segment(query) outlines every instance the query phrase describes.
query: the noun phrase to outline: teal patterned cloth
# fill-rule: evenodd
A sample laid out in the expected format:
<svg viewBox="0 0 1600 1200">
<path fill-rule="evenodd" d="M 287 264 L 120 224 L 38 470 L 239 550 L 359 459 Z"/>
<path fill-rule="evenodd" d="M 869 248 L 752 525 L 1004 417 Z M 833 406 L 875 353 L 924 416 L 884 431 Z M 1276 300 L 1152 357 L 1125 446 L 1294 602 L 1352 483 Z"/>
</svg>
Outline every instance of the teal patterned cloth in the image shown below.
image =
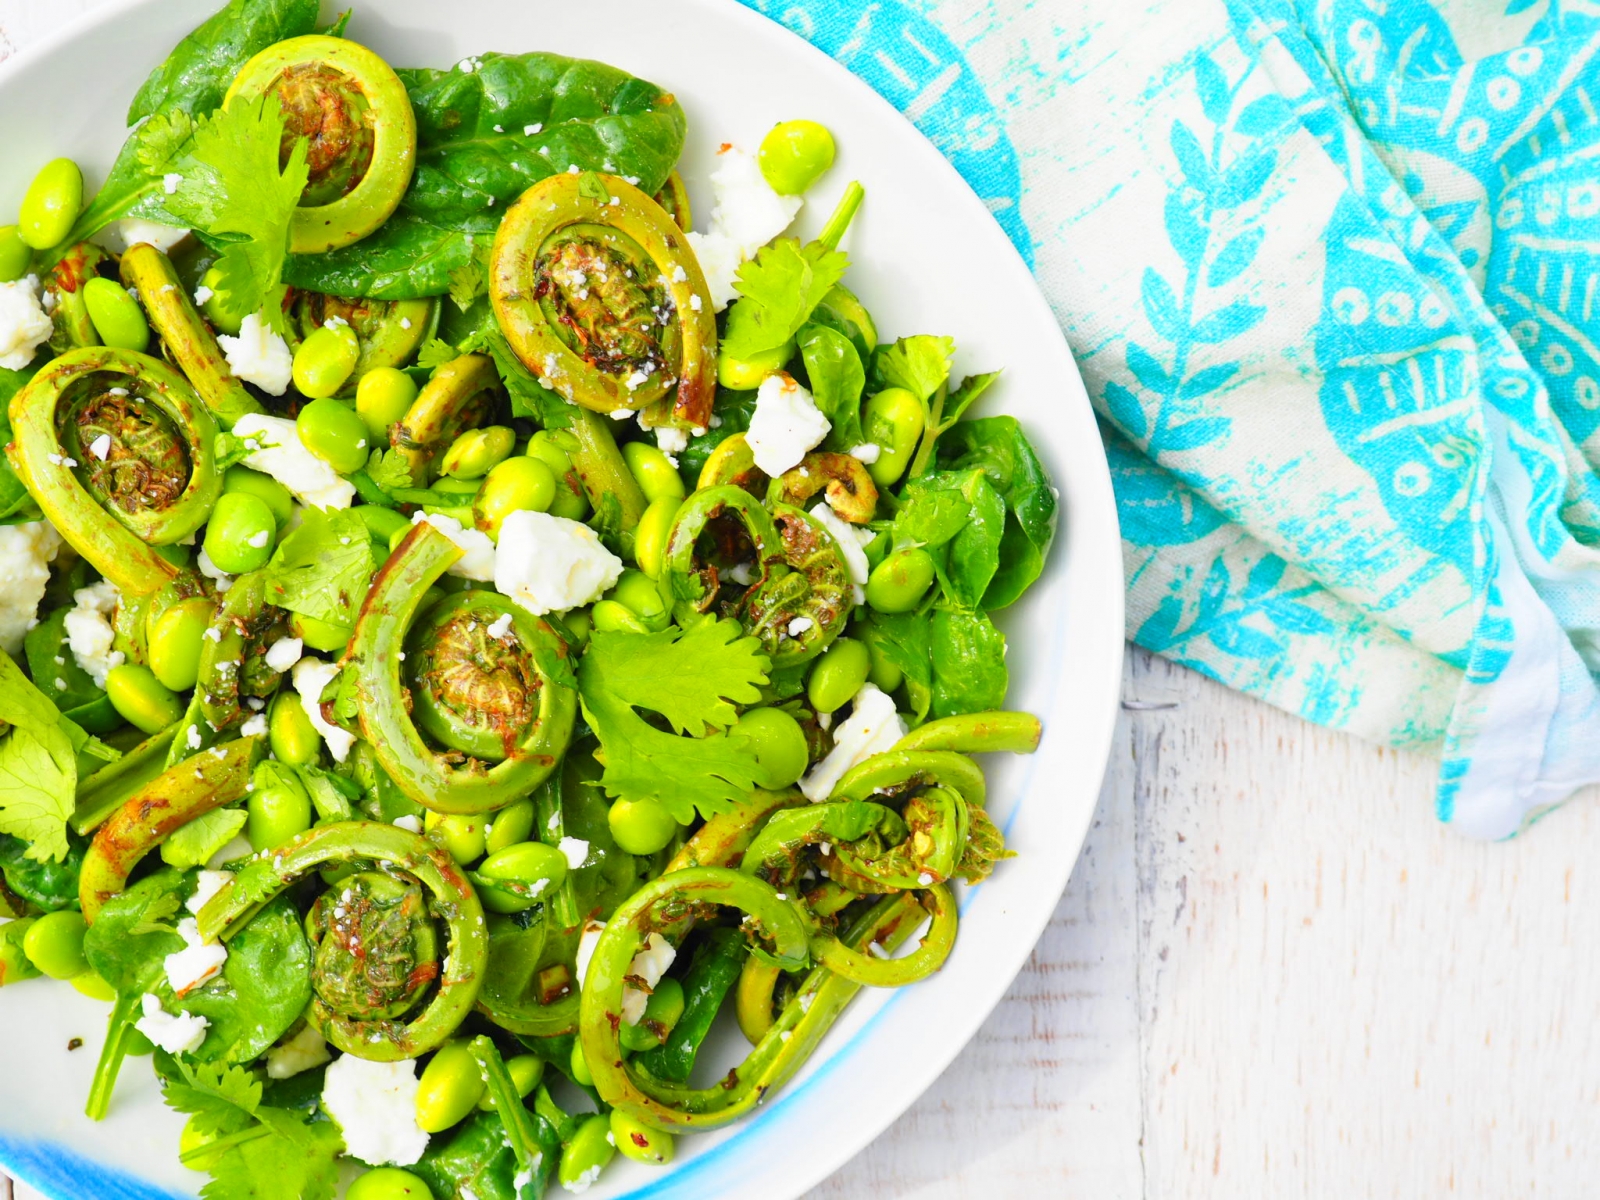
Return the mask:
<svg viewBox="0 0 1600 1200">
<path fill-rule="evenodd" d="M 932 0 L 914 7 L 889 0 L 745 0 L 835 56 L 896 104 L 956 163 L 1029 259 L 1067 332 L 1100 415 L 1122 520 L 1131 640 L 1310 720 L 1392 745 L 1440 752 L 1439 817 L 1476 837 L 1505 837 L 1600 773 L 1600 140 L 1600 5 L 1590 0 L 1188 0 L 1112 5 L 1093 0 Z"/>
</svg>

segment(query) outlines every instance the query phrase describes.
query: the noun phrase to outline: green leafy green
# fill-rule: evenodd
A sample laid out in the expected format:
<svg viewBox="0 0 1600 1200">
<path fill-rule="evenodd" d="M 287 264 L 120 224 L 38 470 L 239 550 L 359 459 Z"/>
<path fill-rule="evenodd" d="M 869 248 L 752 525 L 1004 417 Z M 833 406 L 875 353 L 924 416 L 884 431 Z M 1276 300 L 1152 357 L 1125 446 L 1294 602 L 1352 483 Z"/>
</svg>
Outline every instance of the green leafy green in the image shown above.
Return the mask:
<svg viewBox="0 0 1600 1200">
<path fill-rule="evenodd" d="M 760 700 L 760 686 L 766 682 L 771 660 L 761 653 L 759 639 L 743 635 L 736 621 L 712 619 L 698 623 L 685 630 L 672 627 L 657 633 L 644 634 L 598 631 L 592 636 L 588 658 L 598 657 L 608 690 L 624 703 L 660 712 L 677 732 L 698 736 L 712 729 L 725 729 L 738 718 L 737 705 L 750 705 Z"/>
<path fill-rule="evenodd" d="M 983 595 L 982 606 L 990 611 L 1013 603 L 1039 577 L 1055 535 L 1059 507 L 1054 488 L 1019 422 L 1013 417 L 999 416 L 961 422 L 953 426 L 937 448 L 940 465 L 952 471 L 981 469 L 1006 503 L 1007 513 L 1004 532 L 998 550 L 998 567 Z"/>
<path fill-rule="evenodd" d="M 349 510 L 329 511 L 310 507 L 304 511 L 302 524 L 282 540 L 265 570 L 266 595 L 273 604 L 315 619 L 352 627 L 377 565 L 368 529 L 360 517 Z"/>
<path fill-rule="evenodd" d="M 285 276 L 293 285 L 332 294 L 393 299 L 445 294 L 451 290 L 452 274 L 470 266 L 492 240 L 504 208 L 535 182 L 575 166 L 581 171 L 601 171 L 632 179 L 650 195 L 661 187 L 682 151 L 686 126 L 684 112 L 671 93 L 605 64 L 540 52 L 518 55 L 474 55 L 474 70 L 401 70 L 418 123 L 417 171 L 399 209 L 380 229 L 355 244 L 323 254 L 292 257 Z"/>
<path fill-rule="evenodd" d="M 864 367 L 854 345 L 847 336 L 830 327 L 812 324 L 801 330 L 797 342 L 815 404 L 832 424 L 825 443 L 829 449 L 846 452 L 865 441 L 860 421 L 860 403 L 866 380 Z"/>
<path fill-rule="evenodd" d="M 0 743 L 0 831 L 28 842 L 27 857 L 37 861 L 62 859 L 69 850 L 65 824 L 74 810 L 78 760 L 72 731 L 83 740 L 82 730 L 62 718 L 54 703 L 34 686 L 5 652 L 0 650 L 0 720 L 14 727 Z"/>
<path fill-rule="evenodd" d="M 78 907 L 79 877 L 84 854 L 84 843 L 78 838 L 69 836 L 69 849 L 65 857 L 58 862 L 38 861 L 27 856 L 27 842 L 0 833 L 0 871 L 8 888 L 29 903 L 48 912 Z"/>
<path fill-rule="evenodd" d="M 186 869 L 203 866 L 244 828 L 247 817 L 245 810 L 238 808 L 220 808 L 196 818 L 178 829 L 161 844 L 160 853 L 162 860 L 171 866 Z"/>
<path fill-rule="evenodd" d="M 387 492 L 392 492 L 398 489 L 412 489 L 415 484 L 409 465 L 401 454 L 393 450 L 374 449 L 365 469 L 368 476 L 379 488 Z"/>
<path fill-rule="evenodd" d="M 455 1200 L 469 1195 L 481 1200 L 540 1200 L 554 1176 L 562 1147 L 556 1130 L 543 1116 L 530 1111 L 527 1115 L 534 1128 L 541 1158 L 532 1178 L 519 1193 L 515 1181 L 518 1171 L 516 1159 L 499 1116 L 493 1110 L 475 1113 L 448 1135 L 434 1137 L 422 1159 L 409 1169 L 424 1180 L 437 1200 Z"/>
<path fill-rule="evenodd" d="M 905 490 L 904 503 L 892 526 L 896 545 L 921 545 L 933 556 L 945 594 L 960 607 L 977 608 L 997 570 L 1006 515 L 1005 503 L 982 470 L 976 468 L 958 472 L 934 472 L 911 481 Z"/>
<path fill-rule="evenodd" d="M 755 257 L 740 265 L 736 286 L 742 298 L 729 307 L 722 352 L 734 358 L 751 358 L 782 346 L 802 329 L 812 312 L 842 276 L 848 264 L 848 255 L 818 242 L 802 244 L 795 238 L 782 238 L 761 249 Z"/>
<path fill-rule="evenodd" d="M 8 523 L 26 519 L 38 519 L 37 505 L 12 469 L 4 454 L 0 454 L 0 522 Z M 0 447 L 10 443 L 12 435 L 8 412 L 11 398 L 24 387 L 34 372 L 0 368 Z"/>
<path fill-rule="evenodd" d="M 1006 643 L 1004 636 L 984 613 L 943 607 L 934 609 L 930 632 L 930 654 L 933 666 L 931 715 L 936 718 L 1003 708 L 1008 684 L 1008 674 L 1005 662 Z"/>
<path fill-rule="evenodd" d="M 914 612 L 899 614 L 874 613 L 871 620 L 862 624 L 860 633 L 879 653 L 903 672 L 904 680 L 903 686 L 911 703 L 911 710 L 917 724 L 925 720 L 932 702 L 933 669 L 930 648 L 929 622 L 923 614 Z"/>
<path fill-rule="evenodd" d="M 539 381 L 514 353 L 497 326 L 481 334 L 482 349 L 487 351 L 493 360 L 509 395 L 513 415 L 532 417 L 545 429 L 561 429 L 570 426 L 574 420 L 572 403 Z"/>
<path fill-rule="evenodd" d="M 890 387 L 903 387 L 926 403 L 948 382 L 955 345 L 951 338 L 937 335 L 913 335 L 879 348 L 874 356 L 873 369 L 875 390 Z"/>
<path fill-rule="evenodd" d="M 25 635 L 24 651 L 34 683 L 64 711 L 101 699 L 106 693 L 95 685 L 91 676 L 77 662 L 70 650 L 65 629 L 65 619 L 70 609 L 61 606 L 53 611 Z"/>
</svg>

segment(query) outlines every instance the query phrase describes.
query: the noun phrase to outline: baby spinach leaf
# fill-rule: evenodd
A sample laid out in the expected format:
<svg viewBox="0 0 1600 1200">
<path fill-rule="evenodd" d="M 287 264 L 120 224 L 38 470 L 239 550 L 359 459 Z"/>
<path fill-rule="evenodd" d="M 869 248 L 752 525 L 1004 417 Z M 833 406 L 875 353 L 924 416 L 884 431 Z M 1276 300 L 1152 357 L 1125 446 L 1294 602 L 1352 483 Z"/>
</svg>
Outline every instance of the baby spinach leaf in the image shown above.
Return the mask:
<svg viewBox="0 0 1600 1200">
<path fill-rule="evenodd" d="M 856 348 L 847 336 L 824 325 L 812 324 L 805 327 L 798 336 L 797 341 L 815 403 L 832 425 L 826 441 L 827 448 L 845 452 L 865 441 L 860 422 L 860 402 L 865 383 L 865 371 Z"/>
<path fill-rule="evenodd" d="M 10 523 L 14 520 L 37 519 L 37 506 L 13 470 L 4 455 L 0 453 L 0 522 Z M 11 398 L 25 386 L 34 372 L 0 368 L 0 447 L 13 440 L 8 412 Z"/>
<path fill-rule="evenodd" d="M 486 54 L 474 57 L 474 70 L 407 69 L 399 72 L 409 91 L 418 126 L 417 169 L 399 210 L 378 231 L 354 244 L 328 253 L 291 258 L 284 277 L 295 285 L 329 293 L 391 299 L 443 294 L 451 290 L 452 273 L 472 265 L 476 248 L 491 241 L 503 210 L 533 183 L 572 167 L 635 179 L 651 195 L 664 183 L 682 150 L 686 123 L 681 105 L 658 86 L 601 63 L 537 52 L 520 55 Z"/>
<path fill-rule="evenodd" d="M 974 469 L 957 472 L 934 472 L 912 481 L 906 491 L 906 501 L 893 526 L 896 544 L 920 544 L 932 554 L 945 595 L 963 609 L 979 606 L 998 567 L 1006 512 L 1004 502 L 982 471 Z"/>
<path fill-rule="evenodd" d="M 931 715 L 935 718 L 1003 708 L 1008 684 L 1008 674 L 1005 662 L 1006 645 L 1004 636 L 984 613 L 940 607 L 934 610 L 930 630 L 930 652 L 933 668 Z"/>
<path fill-rule="evenodd" d="M 24 650 L 34 683 L 62 709 L 70 710 L 102 698 L 106 693 L 95 685 L 91 676 L 79 666 L 68 645 L 65 627 L 67 608 L 58 608 L 25 635 Z"/>
<path fill-rule="evenodd" d="M 27 843 L 5 834 L 0 834 L 0 872 L 10 890 L 31 904 L 48 912 L 78 907 L 79 876 L 84 854 L 84 843 L 78 838 L 70 837 L 67 855 L 58 862 L 40 862 L 26 857 Z"/>
<path fill-rule="evenodd" d="M 481 1200 L 542 1200 L 560 1160 L 561 1144 L 555 1128 L 543 1117 L 530 1111 L 528 1117 L 533 1127 L 540 1157 L 534 1177 L 519 1190 L 516 1185 L 517 1163 L 500 1118 L 494 1111 L 480 1111 L 468 1119 L 447 1139 L 435 1137 L 421 1160 L 409 1169 L 420 1176 L 439 1200 L 462 1200 L 469 1195 Z"/>
<path fill-rule="evenodd" d="M 904 687 L 917 724 L 926 719 L 931 704 L 933 671 L 930 644 L 930 623 L 924 614 L 914 612 L 901 614 L 874 613 L 869 621 L 862 623 L 861 635 L 881 654 L 901 670 L 904 676 Z"/>
<path fill-rule="evenodd" d="M 131 125 L 159 111 L 175 109 L 193 116 L 205 114 L 220 106 L 226 91 L 241 67 L 258 52 L 281 40 L 315 32 L 320 4 L 317 0 L 233 0 L 187 35 L 145 81 L 131 103 L 126 123 Z"/>
<path fill-rule="evenodd" d="M 1014 602 L 1039 576 L 1055 534 L 1059 505 L 1049 478 L 1019 422 L 1011 416 L 995 416 L 955 424 L 938 446 L 941 465 L 952 470 L 981 469 L 1005 501 L 1008 514 L 1000 546 L 998 568 L 983 596 L 983 608 L 994 610 Z"/>
</svg>

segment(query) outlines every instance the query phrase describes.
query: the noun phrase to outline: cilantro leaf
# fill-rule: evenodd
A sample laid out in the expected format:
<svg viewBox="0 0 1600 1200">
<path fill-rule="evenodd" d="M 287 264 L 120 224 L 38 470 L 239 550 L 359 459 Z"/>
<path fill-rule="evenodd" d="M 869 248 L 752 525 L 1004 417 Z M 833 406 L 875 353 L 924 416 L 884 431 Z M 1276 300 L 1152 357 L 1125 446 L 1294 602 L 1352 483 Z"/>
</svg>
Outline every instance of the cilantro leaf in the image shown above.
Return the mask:
<svg viewBox="0 0 1600 1200">
<path fill-rule="evenodd" d="M 796 239 L 785 237 L 765 247 L 739 268 L 736 286 L 743 298 L 731 305 L 722 346 L 731 357 L 749 358 L 782 346 L 801 329 L 819 303 L 841 278 L 848 264 L 848 255 L 816 241 L 803 245 Z"/>
<path fill-rule="evenodd" d="M 269 602 L 306 616 L 344 626 L 353 626 L 376 566 L 367 527 L 352 510 L 335 511 L 307 508 L 300 526 L 282 540 L 265 570 L 265 584 Z"/>
<path fill-rule="evenodd" d="M 938 389 L 948 382 L 955 345 L 951 338 L 937 335 L 915 335 L 900 339 L 891 345 L 880 349 L 874 357 L 875 390 L 893 386 L 905 388 L 926 404 Z"/>
<path fill-rule="evenodd" d="M 754 639 L 739 637 L 736 623 L 712 620 L 687 632 L 639 635 L 600 631 L 592 638 L 577 675 L 584 716 L 600 740 L 604 769 L 600 784 L 614 798 L 658 800 L 679 822 L 725 810 L 755 787 L 759 769 L 747 739 L 722 733 L 701 737 L 681 736 L 658 729 L 639 715 L 634 706 L 660 712 L 678 729 L 722 728 L 734 720 L 733 703 L 754 703 L 767 676 L 768 661 L 755 650 Z"/>
<path fill-rule="evenodd" d="M 503 334 L 496 328 L 481 335 L 482 348 L 493 359 L 510 398 L 513 415 L 533 417 L 544 429 L 559 429 L 568 427 L 573 422 L 572 403 L 539 381 L 511 349 Z"/>
<path fill-rule="evenodd" d="M 76 757 L 69 729 L 82 735 L 78 727 L 61 717 L 55 704 L 34 686 L 5 652 L 0 650 L 0 720 L 15 727 L 0 745 L 0 830 L 30 843 L 25 856 L 36 861 L 59 860 L 69 852 L 65 823 L 74 810 L 77 775 Z"/>
<path fill-rule="evenodd" d="M 418 352 L 416 361 L 418 366 L 432 370 L 455 360 L 461 353 L 456 347 L 441 339 L 434 337 L 428 339 Z"/>
<path fill-rule="evenodd" d="M 759 702 L 771 663 L 761 652 L 758 638 L 742 636 L 740 626 L 732 620 L 707 620 L 682 631 L 674 627 L 661 632 L 643 634 L 597 631 L 592 637 L 587 659 L 596 659 L 610 691 L 627 704 L 660 712 L 678 732 L 699 735 L 710 729 L 725 729 L 737 719 L 735 704 L 750 705 Z"/>
<path fill-rule="evenodd" d="M 285 124 L 276 92 L 269 92 L 254 100 L 237 99 L 194 127 L 191 147 L 176 170 L 181 182 L 164 206 L 187 224 L 225 243 L 216 265 L 221 279 L 217 289 L 230 293 L 241 310 L 281 314 L 284 286 L 280 280 L 288 249 L 290 225 L 308 179 L 306 140 L 298 140 L 280 172 L 279 159 Z"/>
<path fill-rule="evenodd" d="M 239 808 L 220 808 L 195 818 L 173 832 L 160 847 L 161 859 L 168 864 L 183 869 L 202 866 L 242 830 L 247 820 L 246 810 Z"/>
<path fill-rule="evenodd" d="M 368 475 L 377 486 L 385 491 L 411 488 L 415 486 L 409 467 L 403 456 L 392 450 L 373 450 L 365 469 Z"/>
</svg>

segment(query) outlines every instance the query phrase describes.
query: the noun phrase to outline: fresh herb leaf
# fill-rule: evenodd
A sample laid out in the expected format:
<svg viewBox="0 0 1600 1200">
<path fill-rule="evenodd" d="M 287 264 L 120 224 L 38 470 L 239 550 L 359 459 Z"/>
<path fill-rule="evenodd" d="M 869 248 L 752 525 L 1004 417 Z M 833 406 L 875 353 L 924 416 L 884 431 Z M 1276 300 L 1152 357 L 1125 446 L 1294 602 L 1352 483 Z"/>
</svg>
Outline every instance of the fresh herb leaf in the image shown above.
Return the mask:
<svg viewBox="0 0 1600 1200">
<path fill-rule="evenodd" d="M 175 890 L 152 892 L 140 909 L 136 920 L 126 930 L 127 936 L 140 936 L 151 933 L 175 934 L 176 930 L 169 920 L 180 912 L 180 898 Z"/>
<path fill-rule="evenodd" d="M 221 279 L 217 289 L 230 293 L 242 311 L 262 310 L 281 317 L 284 290 L 281 277 L 288 250 L 290 224 L 308 179 L 307 142 L 298 139 L 284 167 L 278 168 L 285 124 L 277 92 L 268 92 L 254 100 L 239 98 L 195 127 L 190 150 L 177 169 L 182 181 L 164 206 L 184 223 L 225 242 L 215 267 Z"/>
<path fill-rule="evenodd" d="M 1008 684 L 1008 674 L 1005 662 L 1006 639 L 985 613 L 936 606 L 929 633 L 933 676 L 930 713 L 936 718 L 1003 708 Z"/>
<path fill-rule="evenodd" d="M 517 357 L 498 328 L 493 328 L 482 333 L 477 339 L 493 360 L 509 395 L 513 415 L 534 418 L 544 429 L 560 429 L 568 427 L 574 420 L 573 405 L 558 393 L 542 384 Z"/>
<path fill-rule="evenodd" d="M 797 340 L 814 401 L 831 425 L 825 444 L 831 449 L 847 452 L 864 441 L 860 418 L 860 403 L 865 384 L 865 371 L 855 347 L 846 335 L 826 326 L 813 324 L 802 329 Z"/>
<path fill-rule="evenodd" d="M 195 818 L 172 833 L 161 845 L 160 852 L 163 861 L 180 869 L 188 869 L 204 865 L 242 830 L 247 820 L 246 810 L 238 808 L 220 808 Z"/>
<path fill-rule="evenodd" d="M 1055 535 L 1059 505 L 1050 479 L 1019 423 L 1014 417 L 1001 416 L 958 422 L 941 441 L 937 452 L 941 465 L 951 470 L 981 469 L 1006 503 L 1007 516 L 998 554 L 998 568 L 983 595 L 982 606 L 990 611 L 1013 603 L 1039 577 Z"/>
<path fill-rule="evenodd" d="M 682 630 L 675 628 L 644 634 L 598 631 L 592 637 L 587 658 L 598 658 L 608 689 L 625 703 L 661 713 L 677 732 L 700 736 L 709 731 L 725 729 L 738 718 L 736 706 L 758 703 L 761 686 L 767 682 L 770 660 L 761 653 L 759 639 L 741 635 L 741 627 L 732 620 L 711 619 Z"/>
<path fill-rule="evenodd" d="M 271 604 L 338 625 L 352 627 L 376 566 L 369 531 L 360 517 L 349 510 L 335 511 L 307 508 L 300 526 L 283 539 L 265 570 L 266 592 Z"/>
<path fill-rule="evenodd" d="M 15 727 L 0 744 L 0 830 L 30 843 L 26 855 L 35 861 L 60 860 L 69 850 L 65 824 L 74 810 L 77 771 L 73 732 L 86 742 L 91 742 L 76 725 L 63 719 L 54 703 L 34 686 L 5 652 L 0 650 L 0 721 Z"/>
<path fill-rule="evenodd" d="M 5 887 L 30 904 L 49 913 L 78 906 L 79 881 L 84 854 L 84 843 L 76 837 L 69 838 L 69 852 L 60 862 L 40 862 L 26 857 L 28 844 L 19 839 L 0 833 L 0 871 Z"/>
<path fill-rule="evenodd" d="M 920 545 L 933 556 L 945 596 L 962 608 L 978 608 L 999 566 L 1002 537 L 1006 519 L 1006 504 L 982 470 L 971 469 L 957 472 L 933 472 L 911 481 L 905 491 L 904 503 L 892 526 L 896 545 Z"/>
<path fill-rule="evenodd" d="M 948 381 L 956 343 L 949 337 L 932 335 L 916 335 L 900 339 L 891 345 L 880 347 L 874 357 L 873 370 L 876 390 L 888 387 L 901 387 L 916 395 L 925 405 Z"/>
<path fill-rule="evenodd" d="M 416 361 L 418 366 L 432 370 L 451 362 L 461 356 L 461 351 L 456 347 L 434 336 L 427 340 L 418 352 Z"/>
<path fill-rule="evenodd" d="M 459 311 L 465 313 L 479 297 L 486 295 L 488 288 L 488 265 L 490 244 L 481 242 L 475 244 L 471 262 L 449 271 L 449 294 Z"/>
<path fill-rule="evenodd" d="M 730 307 L 722 347 L 727 356 L 749 358 L 779 348 L 798 333 L 814 309 L 841 278 L 848 264 L 848 255 L 817 242 L 802 244 L 795 238 L 783 238 L 761 249 L 755 257 L 740 266 L 736 286 L 742 297 Z"/>
<path fill-rule="evenodd" d="M 394 450 L 380 450 L 373 450 L 365 469 L 368 475 L 378 487 L 387 492 L 415 487 L 409 466 L 404 457 Z"/>
</svg>

